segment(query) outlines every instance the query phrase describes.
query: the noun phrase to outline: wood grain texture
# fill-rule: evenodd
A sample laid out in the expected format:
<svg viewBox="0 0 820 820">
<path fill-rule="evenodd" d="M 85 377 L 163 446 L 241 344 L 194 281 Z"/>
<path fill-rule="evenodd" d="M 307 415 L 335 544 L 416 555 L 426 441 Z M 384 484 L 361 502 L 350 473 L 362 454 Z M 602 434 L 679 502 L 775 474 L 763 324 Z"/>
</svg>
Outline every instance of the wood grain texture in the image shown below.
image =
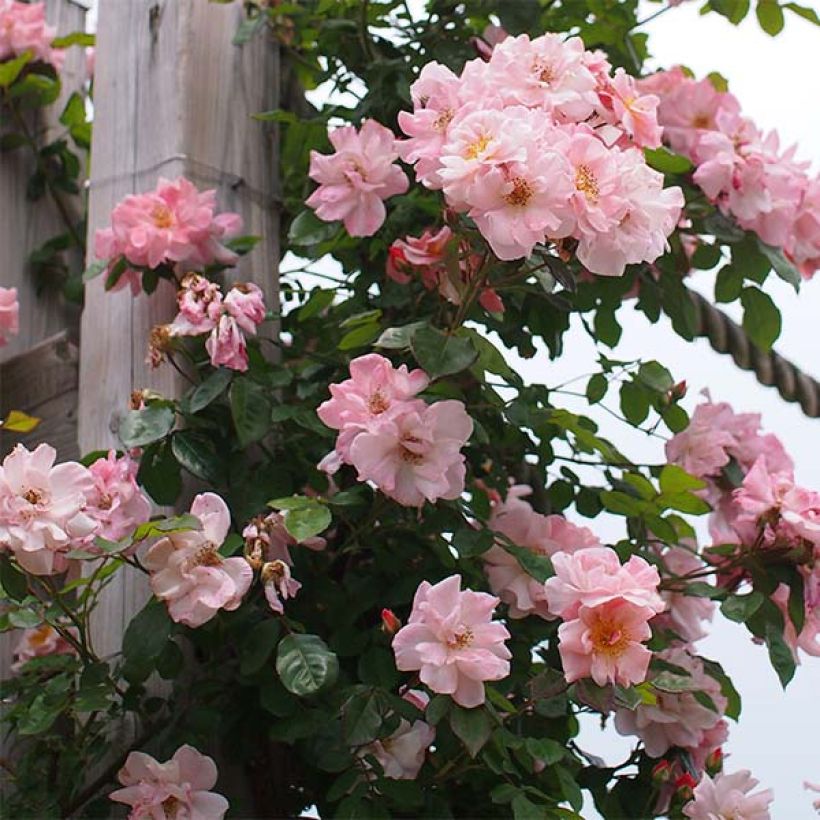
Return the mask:
<svg viewBox="0 0 820 820">
<path fill-rule="evenodd" d="M 247 231 L 264 239 L 241 265 L 236 276 L 258 283 L 266 293 L 269 307 L 277 309 L 278 222 L 276 181 L 276 130 L 249 118 L 252 113 L 278 106 L 278 52 L 264 36 L 240 48 L 231 42 L 242 15 L 241 4 L 221 5 L 195 0 L 109 0 L 101 4 L 98 28 L 95 85 L 95 122 L 92 149 L 94 159 L 90 193 L 89 236 L 108 223 L 112 208 L 125 194 L 153 189 L 159 177 L 186 176 L 202 188 L 216 188 L 220 210 L 235 210 L 243 215 Z M 151 296 L 132 297 L 128 291 L 105 294 L 101 277 L 88 285 L 81 329 L 80 402 L 80 442 L 82 451 L 116 446 L 116 430 L 132 389 L 148 387 L 170 396 L 179 390 L 175 372 L 168 365 L 152 372 L 145 362 L 148 334 L 153 325 L 171 320 L 176 310 L 173 288 L 163 285 Z M 126 624 L 148 597 L 147 584 L 134 573 L 121 573 L 108 590 L 97 612 L 97 650 L 104 654 L 117 650 Z"/>
</svg>

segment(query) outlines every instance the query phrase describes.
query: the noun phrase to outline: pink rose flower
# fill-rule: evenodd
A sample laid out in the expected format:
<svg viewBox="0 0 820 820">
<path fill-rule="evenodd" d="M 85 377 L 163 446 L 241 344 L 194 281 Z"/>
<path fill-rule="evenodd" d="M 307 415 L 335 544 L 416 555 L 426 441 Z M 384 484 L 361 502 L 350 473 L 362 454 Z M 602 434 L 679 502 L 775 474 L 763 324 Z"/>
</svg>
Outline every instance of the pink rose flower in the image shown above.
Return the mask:
<svg viewBox="0 0 820 820">
<path fill-rule="evenodd" d="M 111 541 L 119 540 L 150 518 L 152 504 L 136 483 L 136 477 L 139 464 L 126 454 L 118 458 L 114 450 L 110 450 L 107 456 L 92 463 L 89 468 L 94 484 L 93 490 L 86 495 L 85 512 L 99 523 L 99 528 L 96 534 Z"/>
<path fill-rule="evenodd" d="M 190 273 L 183 278 L 177 298 L 179 312 L 169 327 L 170 335 L 198 335 L 210 332 L 215 328 L 223 311 L 223 296 L 219 285 L 198 274 Z"/>
<path fill-rule="evenodd" d="M 248 371 L 248 357 L 245 337 L 236 320 L 230 315 L 224 312 L 216 326 L 211 332 L 205 344 L 212 367 L 218 367 L 223 366 L 241 372 Z"/>
<path fill-rule="evenodd" d="M 108 794 L 111 800 L 130 806 L 129 820 L 158 820 L 162 818 L 189 818 L 193 820 L 222 820 L 230 804 L 222 795 L 210 791 L 216 784 L 218 773 L 214 761 L 190 745 L 182 745 L 168 762 L 160 763 L 148 754 L 136 751 L 130 753 L 123 767 L 118 774 L 118 778 L 123 787 Z"/>
<path fill-rule="evenodd" d="M 590 547 L 572 553 L 558 552 L 551 559 L 556 574 L 545 582 L 545 589 L 550 612 L 566 621 L 576 618 L 581 607 L 593 609 L 616 599 L 620 599 L 645 612 L 648 618 L 663 611 L 666 605 L 658 593 L 660 578 L 657 569 L 638 556 L 633 556 L 622 566 L 616 552 L 608 547 Z"/>
<path fill-rule="evenodd" d="M 266 309 L 262 292 L 258 286 L 252 283 L 241 283 L 233 286 L 228 292 L 224 300 L 224 308 L 236 321 L 239 326 L 244 332 L 254 335 L 258 325 L 265 321 Z"/>
<path fill-rule="evenodd" d="M 435 502 L 438 498 L 455 499 L 463 493 L 465 477 L 465 456 L 460 452 L 472 433 L 473 423 L 461 401 L 445 400 L 429 406 L 418 400 L 401 412 L 387 416 L 370 429 L 357 433 L 350 446 L 349 461 L 357 469 L 359 481 L 372 481 L 384 494 L 405 506 L 422 506 L 425 501 Z"/>
<path fill-rule="evenodd" d="M 694 798 L 683 807 L 683 814 L 692 820 L 711 820 L 730 817 L 741 818 L 745 820 L 769 820 L 770 816 L 768 808 L 773 800 L 773 792 L 769 789 L 754 793 L 750 793 L 760 782 L 753 778 L 749 770 L 741 770 L 731 774 L 717 774 L 714 779 L 705 774 L 694 790 Z"/>
<path fill-rule="evenodd" d="M 25 629 L 14 649 L 14 661 L 9 669 L 15 673 L 22 671 L 26 663 L 35 658 L 61 654 L 76 654 L 75 648 L 55 629 L 49 623 L 43 623 L 37 627 Z"/>
<path fill-rule="evenodd" d="M 558 628 L 559 650 L 566 680 L 570 682 L 590 676 L 600 687 L 610 683 L 618 683 L 625 686 L 645 681 L 651 653 L 642 643 L 651 637 L 651 630 L 647 622 L 649 615 L 645 607 L 637 606 L 622 598 L 612 598 L 596 606 L 580 606 L 575 619 L 567 621 Z"/>
<path fill-rule="evenodd" d="M 671 747 L 697 749 L 702 745 L 708 731 L 713 729 L 720 721 L 727 703 L 719 682 L 705 672 L 702 660 L 681 647 L 676 647 L 659 652 L 656 657 L 685 670 L 691 677 L 691 691 L 677 692 L 657 692 L 657 701 L 654 705 L 641 703 L 633 710 L 618 707 L 615 717 L 615 727 L 620 735 L 636 736 L 643 741 L 647 754 L 654 758 L 662 757 Z M 705 691 L 718 709 L 717 713 L 699 702 L 694 696 L 693 691 Z"/>
<path fill-rule="evenodd" d="M 651 622 L 653 627 L 670 630 L 685 643 L 694 643 L 707 635 L 705 624 L 712 620 L 716 606 L 714 601 L 703 597 L 687 595 L 682 592 L 667 589 L 659 591 L 667 609 L 654 617 Z M 668 576 L 683 576 L 691 572 L 704 569 L 706 565 L 703 560 L 683 547 L 670 547 L 659 555 Z"/>
<path fill-rule="evenodd" d="M 56 29 L 46 24 L 46 12 L 45 3 L 41 2 L 26 3 L 15 0 L 0 0 L 0 62 L 9 60 L 26 52 L 31 52 L 34 60 L 49 63 L 59 70 L 64 62 L 64 55 L 61 50 L 53 49 L 51 44 L 56 35 Z"/>
<path fill-rule="evenodd" d="M 816 560 L 811 570 L 800 568 L 800 572 L 803 577 L 804 589 L 804 623 L 798 634 L 791 618 L 788 605 L 790 592 L 789 587 L 783 583 L 779 584 L 771 598 L 783 615 L 785 627 L 783 638 L 791 649 L 796 662 L 800 661 L 798 650 L 802 650 L 811 656 L 820 657 L 820 560 Z"/>
<path fill-rule="evenodd" d="M 611 79 L 607 77 L 597 92 L 604 110 L 604 118 L 621 127 L 638 147 L 658 148 L 661 143 L 662 129 L 657 122 L 657 108 L 660 102 L 659 97 L 653 94 L 642 94 L 639 90 L 635 79 L 624 72 L 623 68 L 618 68 Z"/>
<path fill-rule="evenodd" d="M 214 493 L 203 493 L 194 498 L 190 512 L 202 521 L 202 529 L 175 533 L 161 539 L 150 547 L 143 561 L 150 574 L 150 584 L 155 595 L 166 603 L 171 618 L 190 627 L 197 627 L 214 617 L 219 609 L 234 610 L 239 606 L 253 579 L 253 572 L 247 561 L 240 557 L 222 558 L 217 549 L 225 541 L 230 525 L 230 514 L 223 499 Z"/>
<path fill-rule="evenodd" d="M 490 594 L 461 589 L 461 576 L 455 575 L 433 585 L 424 580 L 417 589 L 408 623 L 395 636 L 392 643 L 399 671 L 418 671 L 422 682 L 435 692 L 450 695 L 460 705 L 469 708 L 481 705 L 485 699 L 483 682 L 501 680 L 509 674 L 511 654 L 503 643 L 511 636 L 502 623 L 492 621 L 493 610 L 500 601 Z"/>
<path fill-rule="evenodd" d="M 373 120 L 365 120 L 358 132 L 354 126 L 344 126 L 331 131 L 329 137 L 335 151 L 333 155 L 324 155 L 311 150 L 309 176 L 320 185 L 305 202 L 315 210 L 317 216 L 324 221 L 342 220 L 350 236 L 372 236 L 385 221 L 386 211 L 383 201 L 392 196 L 404 193 L 408 187 L 407 177 L 395 162 L 399 154 L 394 136 L 388 129 Z"/>
<path fill-rule="evenodd" d="M 9 336 L 17 335 L 19 332 L 19 305 L 16 288 L 10 288 L 0 287 L 0 347 L 7 344 Z"/>
<path fill-rule="evenodd" d="M 109 260 L 109 271 L 123 255 L 131 265 L 154 268 L 164 264 L 174 266 L 181 264 L 194 267 L 204 267 L 212 264 L 233 265 L 239 257 L 222 243 L 241 232 L 242 222 L 240 216 L 234 213 L 216 214 L 216 193 L 214 189 L 201 192 L 187 179 L 181 177 L 172 181 L 160 178 L 155 190 L 147 193 L 127 196 L 113 209 L 110 227 L 98 230 L 95 235 L 95 253 L 98 258 Z M 125 287 L 127 276 L 118 281 L 118 287 Z M 131 275 L 130 280 L 133 288 L 135 277 Z"/>
<path fill-rule="evenodd" d="M 363 746 L 358 752 L 359 756 L 371 755 L 376 758 L 381 766 L 385 777 L 400 780 L 415 780 L 424 763 L 427 749 L 434 743 L 436 730 L 422 720 L 416 720 L 412 723 L 401 717 L 398 728 L 388 737 Z M 423 712 L 430 698 L 425 693 L 418 690 L 409 690 L 402 697 L 415 705 Z"/>
<path fill-rule="evenodd" d="M 91 473 L 81 464 L 70 462 L 54 465 L 57 450 L 46 444 L 41 444 L 32 452 L 19 443 L 4 460 L 0 469 L 0 545 L 10 548 L 21 567 L 32 574 L 49 575 L 64 571 L 69 566 L 65 554 L 97 531 L 98 522 L 85 511 L 86 500 L 94 493 L 94 483 Z"/>
<path fill-rule="evenodd" d="M 589 529 L 575 525 L 559 515 L 540 515 L 523 498 L 533 492 L 529 486 L 515 485 L 509 489 L 506 500 L 494 505 L 488 526 L 506 537 L 516 545 L 528 549 L 537 554 L 552 556 L 558 552 L 570 552 L 589 547 L 600 546 L 600 541 Z M 484 567 L 492 592 L 508 605 L 510 618 L 517 619 L 533 613 L 548 620 L 556 617 L 549 612 L 544 584 L 537 581 L 523 569 L 517 559 L 500 545 L 492 546 L 483 556 Z"/>
</svg>

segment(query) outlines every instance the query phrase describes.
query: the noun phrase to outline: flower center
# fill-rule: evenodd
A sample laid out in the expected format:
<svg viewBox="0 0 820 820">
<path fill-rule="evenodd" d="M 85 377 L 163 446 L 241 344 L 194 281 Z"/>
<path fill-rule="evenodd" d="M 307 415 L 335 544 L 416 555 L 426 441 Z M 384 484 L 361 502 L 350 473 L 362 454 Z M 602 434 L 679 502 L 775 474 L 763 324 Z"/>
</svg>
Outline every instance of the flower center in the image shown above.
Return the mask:
<svg viewBox="0 0 820 820">
<path fill-rule="evenodd" d="M 533 195 L 533 191 L 531 186 L 527 180 L 519 176 L 512 179 L 513 189 L 504 196 L 504 200 L 510 205 L 516 207 L 525 207 L 530 201 Z"/>
<path fill-rule="evenodd" d="M 47 642 L 51 634 L 51 627 L 47 624 L 41 624 L 35 631 L 30 640 L 31 644 L 36 647 L 41 647 Z"/>
<path fill-rule="evenodd" d="M 711 117 L 707 114 L 701 113 L 695 115 L 692 119 L 692 127 L 700 129 L 711 129 Z"/>
<path fill-rule="evenodd" d="M 29 504 L 34 505 L 42 503 L 44 499 L 44 494 L 41 490 L 33 488 L 29 488 L 21 495 Z"/>
<path fill-rule="evenodd" d="M 172 227 L 174 221 L 172 212 L 167 206 L 159 204 L 154 206 L 151 212 L 151 218 L 157 228 L 166 229 Z"/>
<path fill-rule="evenodd" d="M 208 543 L 200 547 L 191 560 L 191 566 L 202 566 L 217 567 L 222 565 L 222 558 L 218 553 L 214 544 Z"/>
<path fill-rule="evenodd" d="M 586 165 L 579 165 L 576 169 L 575 183 L 578 190 L 584 193 L 588 201 L 592 203 L 597 203 L 599 196 L 599 187 L 595 176 L 591 169 Z"/>
<path fill-rule="evenodd" d="M 543 60 L 538 59 L 533 62 L 533 72 L 537 77 L 539 81 L 545 84 L 548 84 L 554 81 L 556 75 L 552 66 Z"/>
<path fill-rule="evenodd" d="M 452 109 L 446 109 L 438 114 L 433 123 L 433 129 L 440 132 L 444 132 L 449 124 L 454 119 L 454 113 Z"/>
<path fill-rule="evenodd" d="M 424 455 L 416 451 L 412 446 L 421 444 L 421 440 L 417 437 L 413 436 L 407 436 L 400 444 L 400 456 L 401 460 L 407 463 L 418 465 L 424 461 Z"/>
<path fill-rule="evenodd" d="M 390 404 L 389 400 L 384 395 L 381 391 L 377 389 L 368 397 L 368 408 L 371 413 L 375 415 L 378 415 L 384 412 L 389 408 Z"/>
<path fill-rule="evenodd" d="M 179 809 L 181 805 L 180 801 L 175 796 L 170 796 L 162 802 L 161 806 L 165 815 L 168 820 L 175 820 L 178 814 Z"/>
<path fill-rule="evenodd" d="M 591 627 L 590 637 L 596 652 L 617 658 L 625 652 L 630 642 L 630 637 L 623 629 L 621 624 L 605 618 L 601 618 Z"/>
<path fill-rule="evenodd" d="M 452 640 L 447 644 L 450 649 L 464 649 L 470 646 L 474 639 L 474 633 L 469 627 L 465 627 L 463 631 L 455 634 Z"/>
<path fill-rule="evenodd" d="M 96 505 L 98 509 L 105 510 L 110 510 L 113 505 L 113 497 L 103 492 L 100 497 Z"/>
<path fill-rule="evenodd" d="M 476 160 L 481 154 L 485 152 L 493 139 L 489 134 L 484 133 L 479 136 L 468 145 L 465 153 L 465 157 L 470 160 Z"/>
</svg>

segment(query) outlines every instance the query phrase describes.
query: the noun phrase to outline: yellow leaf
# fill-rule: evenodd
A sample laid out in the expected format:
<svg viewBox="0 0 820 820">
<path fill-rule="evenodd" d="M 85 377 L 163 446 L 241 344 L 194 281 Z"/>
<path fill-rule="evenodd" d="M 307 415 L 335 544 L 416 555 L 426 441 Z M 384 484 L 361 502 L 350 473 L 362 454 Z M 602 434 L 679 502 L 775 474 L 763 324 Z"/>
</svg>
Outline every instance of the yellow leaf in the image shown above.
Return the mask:
<svg viewBox="0 0 820 820">
<path fill-rule="evenodd" d="M 41 419 L 28 415 L 21 411 L 13 410 L 8 413 L 6 418 L 2 423 L 2 429 L 5 430 L 24 434 L 33 431 L 39 424 Z"/>
</svg>

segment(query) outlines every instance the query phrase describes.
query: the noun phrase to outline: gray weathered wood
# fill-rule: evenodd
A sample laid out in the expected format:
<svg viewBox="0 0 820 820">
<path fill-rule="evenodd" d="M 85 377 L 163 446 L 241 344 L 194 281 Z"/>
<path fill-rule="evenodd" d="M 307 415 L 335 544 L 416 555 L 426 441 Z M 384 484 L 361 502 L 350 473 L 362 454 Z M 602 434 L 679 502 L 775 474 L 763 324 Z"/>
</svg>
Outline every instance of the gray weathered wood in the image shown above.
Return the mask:
<svg viewBox="0 0 820 820">
<path fill-rule="evenodd" d="M 153 189 L 159 176 L 171 178 L 184 174 L 202 188 L 217 188 L 220 210 L 236 210 L 244 216 L 247 231 L 264 238 L 252 255 L 241 263 L 238 277 L 256 282 L 265 290 L 269 306 L 276 308 L 278 245 L 275 176 L 275 131 L 250 119 L 251 113 L 276 107 L 278 92 L 278 55 L 272 44 L 262 36 L 240 48 L 231 43 L 242 14 L 241 4 L 221 5 L 195 0 L 109 0 L 100 6 L 95 81 L 95 122 L 92 151 L 94 157 L 90 196 L 89 235 L 108 223 L 112 208 L 125 194 Z M 175 311 L 173 288 L 162 286 L 151 296 L 132 297 L 128 291 L 105 294 L 101 277 L 87 286 L 81 336 L 80 399 L 80 444 L 83 451 L 117 445 L 115 432 L 132 390 L 148 387 L 170 396 L 179 390 L 174 371 L 166 365 L 153 372 L 145 362 L 148 334 L 154 324 L 170 321 Z M 122 573 L 109 588 L 97 614 L 97 649 L 104 654 L 117 650 L 126 624 L 148 597 L 145 581 L 134 573 Z"/>
</svg>

